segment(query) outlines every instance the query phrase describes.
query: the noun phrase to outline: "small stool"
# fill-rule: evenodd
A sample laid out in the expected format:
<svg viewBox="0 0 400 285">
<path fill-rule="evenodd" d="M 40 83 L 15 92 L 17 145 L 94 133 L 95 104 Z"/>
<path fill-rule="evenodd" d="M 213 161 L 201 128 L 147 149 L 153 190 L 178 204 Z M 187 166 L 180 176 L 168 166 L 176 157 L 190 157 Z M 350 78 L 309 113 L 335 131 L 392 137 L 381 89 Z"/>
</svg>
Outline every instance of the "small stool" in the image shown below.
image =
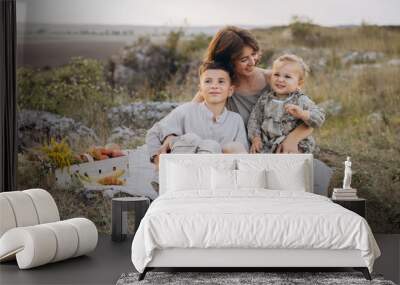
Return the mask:
<svg viewBox="0 0 400 285">
<path fill-rule="evenodd" d="M 144 216 L 150 204 L 150 200 L 145 197 L 124 197 L 120 198 L 112 198 L 112 241 L 121 241 L 125 240 L 128 232 L 128 223 L 127 219 L 128 215 L 128 211 L 133 210 L 135 213 L 135 228 L 134 235 L 139 226 L 140 222 Z"/>
</svg>

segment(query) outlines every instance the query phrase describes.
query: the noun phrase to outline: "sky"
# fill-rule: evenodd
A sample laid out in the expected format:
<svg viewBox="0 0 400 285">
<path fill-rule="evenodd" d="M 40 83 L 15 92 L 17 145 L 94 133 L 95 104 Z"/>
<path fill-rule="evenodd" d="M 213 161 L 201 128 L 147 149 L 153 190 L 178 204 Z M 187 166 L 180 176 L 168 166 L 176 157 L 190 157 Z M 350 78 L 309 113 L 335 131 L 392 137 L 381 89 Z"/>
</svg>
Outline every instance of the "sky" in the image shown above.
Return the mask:
<svg viewBox="0 0 400 285">
<path fill-rule="evenodd" d="M 19 22 L 69 24 L 96 24 L 129 25 L 178 26 L 206 26 L 239 25 L 263 26 L 284 25 L 288 24 L 294 15 L 307 17 L 317 24 L 328 26 L 359 24 L 364 23 L 382 25 L 400 25 L 400 0 L 273 0 L 153 0 L 21 0 L 17 0 L 17 18 Z"/>
</svg>

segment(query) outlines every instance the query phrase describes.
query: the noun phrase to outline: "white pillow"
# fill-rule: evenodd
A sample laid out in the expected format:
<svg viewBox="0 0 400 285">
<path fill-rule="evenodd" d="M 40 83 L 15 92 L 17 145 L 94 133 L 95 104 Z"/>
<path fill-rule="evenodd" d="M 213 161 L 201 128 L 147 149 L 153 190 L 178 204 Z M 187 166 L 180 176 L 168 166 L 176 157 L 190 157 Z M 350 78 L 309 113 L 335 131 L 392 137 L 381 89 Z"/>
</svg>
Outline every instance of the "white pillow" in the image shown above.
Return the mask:
<svg viewBox="0 0 400 285">
<path fill-rule="evenodd" d="M 242 188 L 267 188 L 267 183 L 266 170 L 240 170 L 218 169 L 212 168 L 211 173 L 211 178 L 212 190 L 238 190 Z"/>
<path fill-rule="evenodd" d="M 238 189 L 243 188 L 267 188 L 267 171 L 264 169 L 260 170 L 236 170 L 237 183 L 237 187 Z"/>
<path fill-rule="evenodd" d="M 289 171 L 285 171 L 271 170 L 267 171 L 267 188 L 273 190 L 301 191 L 306 192 L 306 187 L 307 183 L 306 178 L 304 174 L 305 173 L 303 168 L 304 166 L 301 167 L 293 168 Z"/>
<path fill-rule="evenodd" d="M 243 160 L 238 160 L 238 166 L 240 170 L 255 171 L 262 169 L 266 169 L 267 188 L 273 190 L 304 191 L 310 189 L 310 182 L 308 178 L 310 174 L 309 166 L 306 160 L 297 160 L 287 157 L 275 154 L 273 158 L 265 159 Z"/>
<path fill-rule="evenodd" d="M 211 171 L 211 185 L 212 190 L 224 189 L 225 190 L 236 190 L 236 184 L 237 186 L 236 179 L 236 170 L 226 169 L 220 169 L 212 168 Z"/>
<path fill-rule="evenodd" d="M 211 187 L 211 180 L 210 173 L 211 167 L 188 165 L 173 163 L 169 163 L 167 171 L 168 175 L 167 180 L 167 191 L 183 191 L 187 190 L 210 189 Z"/>
</svg>

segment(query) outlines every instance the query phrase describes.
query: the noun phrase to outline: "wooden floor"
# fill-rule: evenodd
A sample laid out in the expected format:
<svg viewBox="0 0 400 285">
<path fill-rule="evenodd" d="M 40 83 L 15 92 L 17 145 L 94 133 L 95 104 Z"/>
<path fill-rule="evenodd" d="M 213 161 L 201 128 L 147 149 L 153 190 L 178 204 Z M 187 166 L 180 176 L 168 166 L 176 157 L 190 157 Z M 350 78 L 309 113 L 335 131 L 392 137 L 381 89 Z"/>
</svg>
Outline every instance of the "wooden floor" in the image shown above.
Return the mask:
<svg viewBox="0 0 400 285">
<path fill-rule="evenodd" d="M 132 237 L 120 243 L 112 242 L 110 236 L 104 235 L 100 235 L 98 245 L 95 251 L 88 255 L 28 270 L 19 270 L 15 261 L 0 264 L 0 285 L 19 284 L 115 284 L 121 274 L 125 272 L 133 272 L 134 268 L 131 262 L 130 256 L 130 252 Z M 400 235 L 388 235 L 376 234 L 375 237 L 383 254 L 376 262 L 374 268 L 374 273 L 380 273 L 384 275 L 385 279 L 391 280 L 396 283 L 400 283 Z"/>
</svg>

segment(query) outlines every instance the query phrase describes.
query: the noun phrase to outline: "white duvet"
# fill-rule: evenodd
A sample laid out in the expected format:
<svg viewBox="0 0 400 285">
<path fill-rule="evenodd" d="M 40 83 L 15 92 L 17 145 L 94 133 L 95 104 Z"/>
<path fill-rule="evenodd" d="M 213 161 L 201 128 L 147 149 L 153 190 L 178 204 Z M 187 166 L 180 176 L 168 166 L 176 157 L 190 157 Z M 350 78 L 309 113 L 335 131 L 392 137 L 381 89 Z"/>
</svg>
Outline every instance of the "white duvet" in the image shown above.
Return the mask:
<svg viewBox="0 0 400 285">
<path fill-rule="evenodd" d="M 380 256 L 380 252 L 369 226 L 364 218 L 334 203 L 325 197 L 305 192 L 283 191 L 259 189 L 249 189 L 240 191 L 211 193 L 194 191 L 174 192 L 166 193 L 155 200 L 152 204 L 141 222 L 132 244 L 132 261 L 136 269 L 141 273 L 152 259 L 154 250 L 168 248 L 261 248 L 342 249 L 359 249 L 367 267 L 371 273 L 374 260 Z"/>
</svg>

